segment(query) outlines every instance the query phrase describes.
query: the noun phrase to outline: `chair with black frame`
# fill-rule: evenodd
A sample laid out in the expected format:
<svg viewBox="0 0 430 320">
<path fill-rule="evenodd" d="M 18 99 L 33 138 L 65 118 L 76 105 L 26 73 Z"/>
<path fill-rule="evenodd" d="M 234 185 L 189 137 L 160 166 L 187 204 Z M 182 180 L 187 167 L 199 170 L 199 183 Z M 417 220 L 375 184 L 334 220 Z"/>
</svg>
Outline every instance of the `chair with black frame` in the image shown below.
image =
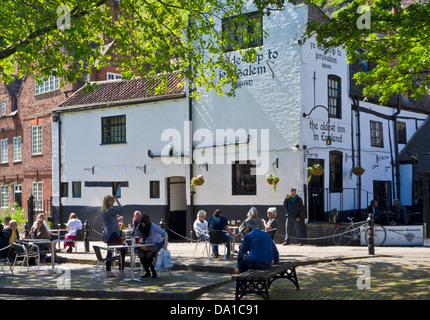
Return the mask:
<svg viewBox="0 0 430 320">
<path fill-rule="evenodd" d="M 7 246 L 0 249 L 0 266 L 3 272 L 3 274 L 6 274 L 5 269 L 4 271 L 3 265 L 8 265 L 11 271 L 11 272 L 13 276 L 13 266 L 11 262 L 9 261 L 8 257 L 10 250 L 10 245 Z"/>
<path fill-rule="evenodd" d="M 35 244 L 31 242 L 23 243 L 25 242 L 19 243 L 14 242 L 14 246 L 20 247 L 22 249 L 21 252 L 16 253 L 14 260 L 13 267 L 15 267 L 17 262 L 19 258 L 22 258 L 21 267 L 25 265 L 25 261 L 27 266 L 27 271 L 29 271 L 29 266 L 30 258 L 35 258 L 37 262 L 38 270 L 40 270 L 40 252 L 39 247 Z"/>
<path fill-rule="evenodd" d="M 82 244 L 83 242 L 85 253 L 86 251 L 86 247 L 84 239 L 84 234 L 85 232 L 82 228 L 81 230 L 77 230 L 76 233 L 75 239 L 73 240 L 75 247 L 75 253 L 77 253 L 77 243 L 82 241 Z"/>
<path fill-rule="evenodd" d="M 208 255 L 208 259 L 210 259 L 210 258 L 211 245 L 217 245 L 224 244 L 224 261 L 227 258 L 228 246 L 232 246 L 231 245 L 230 241 L 226 243 L 224 237 L 224 236 L 227 232 L 224 230 L 211 230 L 213 231 L 209 231 L 209 244 Z"/>
<path fill-rule="evenodd" d="M 274 228 L 269 230 L 266 232 L 270 234 L 268 235 L 270 235 L 272 240 L 274 240 L 275 235 L 277 230 L 277 228 Z"/>
<path fill-rule="evenodd" d="M 105 247 L 93 246 L 94 251 L 96 255 L 98 261 L 97 262 L 92 279 L 93 281 L 96 274 L 99 264 L 102 263 L 102 267 L 99 275 L 97 280 L 100 280 L 101 275 L 105 266 L 106 262 L 110 261 L 113 262 L 119 261 L 121 267 L 122 265 L 122 261 L 120 252 L 116 249 L 106 248 Z M 101 253 L 101 249 L 114 252 L 118 254 L 112 256 L 112 257 L 107 258 L 103 258 Z"/>
<path fill-rule="evenodd" d="M 194 230 L 191 231 L 197 240 L 196 239 L 196 243 L 193 256 L 194 258 L 195 256 L 198 244 L 204 242 L 203 255 L 208 252 L 207 245 L 208 247 L 208 240 L 206 238 L 203 240 L 200 239 L 200 236 L 199 238 Z"/>
</svg>

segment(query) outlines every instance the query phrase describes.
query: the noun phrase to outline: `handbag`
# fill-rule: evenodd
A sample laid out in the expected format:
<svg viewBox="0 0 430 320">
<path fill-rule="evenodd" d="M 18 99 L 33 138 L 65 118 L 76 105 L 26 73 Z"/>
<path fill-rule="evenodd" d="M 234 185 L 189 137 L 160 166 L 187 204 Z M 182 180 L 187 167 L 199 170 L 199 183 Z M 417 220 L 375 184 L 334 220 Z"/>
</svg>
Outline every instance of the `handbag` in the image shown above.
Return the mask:
<svg viewBox="0 0 430 320">
<path fill-rule="evenodd" d="M 170 269 L 173 265 L 171 262 L 171 258 L 170 251 L 166 249 L 163 248 L 162 247 L 158 253 L 157 259 L 155 265 L 155 270 L 160 271 L 164 271 Z"/>
</svg>

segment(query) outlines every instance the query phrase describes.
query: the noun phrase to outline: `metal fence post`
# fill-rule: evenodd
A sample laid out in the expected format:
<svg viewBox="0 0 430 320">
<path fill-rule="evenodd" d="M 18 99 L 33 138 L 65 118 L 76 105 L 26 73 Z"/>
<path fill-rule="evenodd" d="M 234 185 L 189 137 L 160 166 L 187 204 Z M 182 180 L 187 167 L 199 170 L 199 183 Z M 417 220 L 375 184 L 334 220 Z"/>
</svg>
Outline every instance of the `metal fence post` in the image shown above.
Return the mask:
<svg viewBox="0 0 430 320">
<path fill-rule="evenodd" d="M 369 214 L 367 221 L 368 223 L 368 251 L 369 255 L 373 255 L 375 254 L 374 245 L 374 222 L 372 214 Z"/>
<path fill-rule="evenodd" d="M 31 193 L 28 199 L 28 220 L 30 227 L 33 225 L 34 221 L 34 197 Z"/>
</svg>

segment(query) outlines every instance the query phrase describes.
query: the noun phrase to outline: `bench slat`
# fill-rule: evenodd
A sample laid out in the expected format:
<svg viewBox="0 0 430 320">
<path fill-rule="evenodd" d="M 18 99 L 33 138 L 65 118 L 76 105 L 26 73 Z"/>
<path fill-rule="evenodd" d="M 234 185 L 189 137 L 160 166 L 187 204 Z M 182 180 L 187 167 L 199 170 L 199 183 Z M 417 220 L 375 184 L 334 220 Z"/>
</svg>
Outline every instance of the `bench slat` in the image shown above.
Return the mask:
<svg viewBox="0 0 430 320">
<path fill-rule="evenodd" d="M 262 270 L 255 270 L 255 269 L 247 271 L 238 275 L 232 276 L 233 280 L 262 280 L 267 278 L 271 278 L 277 274 L 280 273 L 284 272 L 294 266 L 296 266 L 292 263 L 281 263 L 281 264 L 273 266 L 269 268 Z"/>
<path fill-rule="evenodd" d="M 255 294 L 259 295 L 265 299 L 269 299 L 269 294 L 268 290 L 273 282 L 277 279 L 283 278 L 292 281 L 299 290 L 299 286 L 295 271 L 296 263 L 289 262 L 287 263 L 282 263 L 263 270 L 257 270 L 253 269 L 238 275 L 232 276 L 232 280 L 236 280 L 236 300 L 240 300 L 244 296 L 248 294 Z"/>
</svg>

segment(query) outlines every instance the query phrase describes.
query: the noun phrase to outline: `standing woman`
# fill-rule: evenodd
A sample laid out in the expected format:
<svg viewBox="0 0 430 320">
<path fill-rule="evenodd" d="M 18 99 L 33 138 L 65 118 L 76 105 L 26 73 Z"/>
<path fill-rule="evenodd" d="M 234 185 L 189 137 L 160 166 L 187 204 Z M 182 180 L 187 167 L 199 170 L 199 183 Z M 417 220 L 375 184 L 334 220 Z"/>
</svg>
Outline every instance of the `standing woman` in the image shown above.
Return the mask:
<svg viewBox="0 0 430 320">
<path fill-rule="evenodd" d="M 140 248 L 139 255 L 141 263 L 147 273 L 141 277 L 143 278 L 147 278 L 151 276 L 150 269 L 152 273 L 152 278 L 156 278 L 157 276 L 155 269 L 152 263 L 154 258 L 158 251 L 162 248 L 167 249 L 168 242 L 168 234 L 162 229 L 155 224 L 151 222 L 149 216 L 144 214 L 141 217 L 139 226 L 136 230 L 135 236 L 139 236 L 143 239 L 143 243 L 154 244 L 153 246 Z"/>
<path fill-rule="evenodd" d="M 108 195 L 104 197 L 102 208 L 101 211 L 104 225 L 103 238 L 103 242 L 109 246 L 114 245 L 122 245 L 121 236 L 117 219 L 117 216 L 123 214 L 124 211 L 116 196 Z M 120 249 L 122 261 L 120 272 L 120 277 L 124 277 L 124 269 L 126 249 Z M 108 278 L 116 277 L 111 272 L 111 263 L 109 260 L 106 264 L 106 274 Z M 108 250 L 106 258 L 112 257 L 112 252 Z M 116 200 L 119 208 L 112 208 Z"/>
</svg>

